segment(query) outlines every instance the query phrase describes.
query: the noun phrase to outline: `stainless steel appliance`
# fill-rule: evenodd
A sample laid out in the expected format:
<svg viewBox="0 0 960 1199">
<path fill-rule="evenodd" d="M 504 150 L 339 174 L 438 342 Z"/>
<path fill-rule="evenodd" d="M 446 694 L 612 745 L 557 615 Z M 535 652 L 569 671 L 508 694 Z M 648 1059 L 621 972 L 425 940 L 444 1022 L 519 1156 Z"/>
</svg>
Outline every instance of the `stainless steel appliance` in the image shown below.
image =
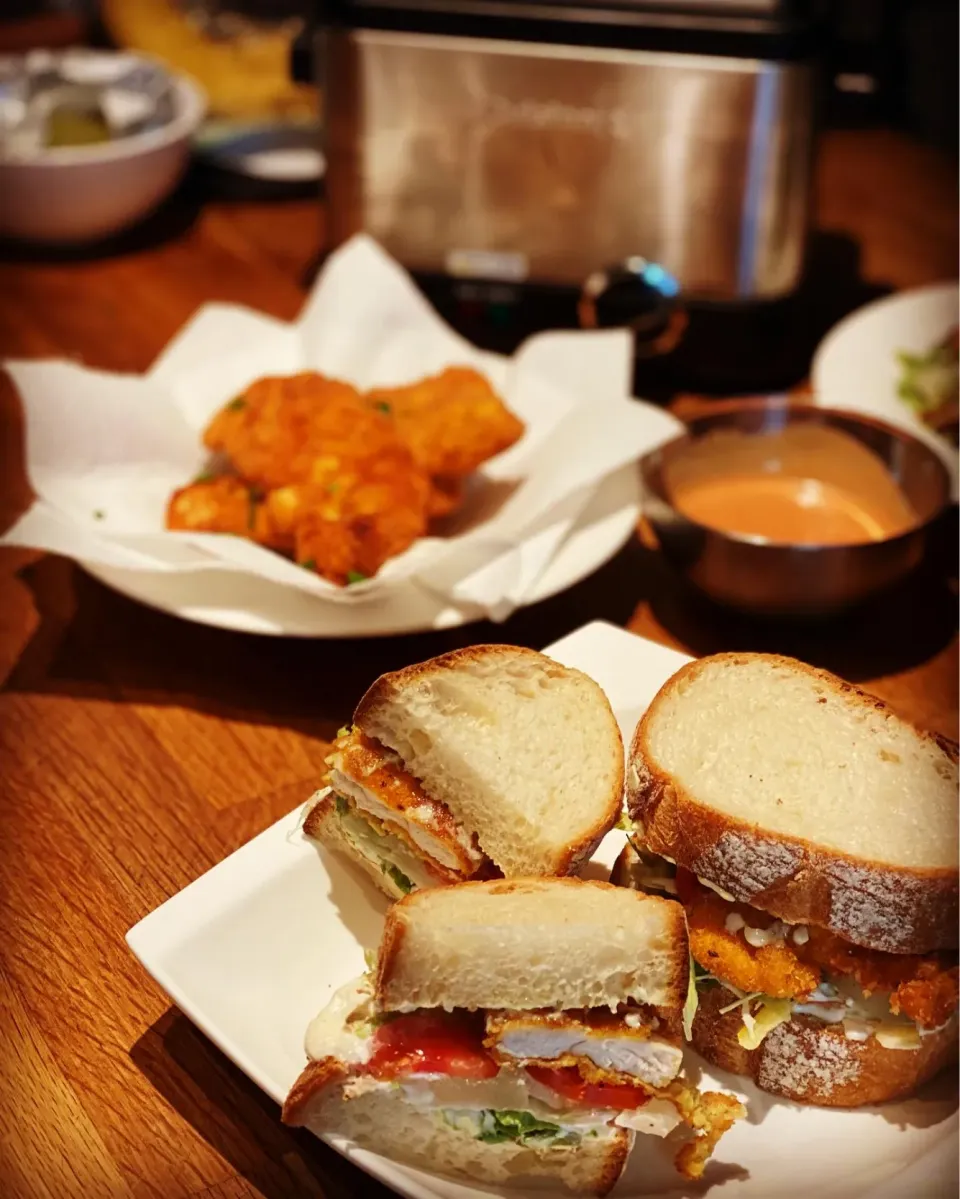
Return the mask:
<svg viewBox="0 0 960 1199">
<path fill-rule="evenodd" d="M 680 4 L 664 0 L 327 0 L 319 6 L 315 61 L 324 95 L 329 237 L 333 247 L 363 228 L 445 299 L 509 311 L 535 293 L 545 324 L 568 323 L 557 316 L 565 303 L 572 318 L 586 281 L 612 269 L 620 292 L 631 278 L 638 284 L 606 314 L 594 288 L 592 312 L 603 323 L 625 323 L 631 305 L 647 312 L 643 330 L 657 336 L 670 318 L 649 319 L 650 305 L 714 305 L 770 304 L 794 293 L 803 269 L 813 131 L 815 27 L 802 6 L 766 0 L 735 4 L 722 0 Z"/>
</svg>

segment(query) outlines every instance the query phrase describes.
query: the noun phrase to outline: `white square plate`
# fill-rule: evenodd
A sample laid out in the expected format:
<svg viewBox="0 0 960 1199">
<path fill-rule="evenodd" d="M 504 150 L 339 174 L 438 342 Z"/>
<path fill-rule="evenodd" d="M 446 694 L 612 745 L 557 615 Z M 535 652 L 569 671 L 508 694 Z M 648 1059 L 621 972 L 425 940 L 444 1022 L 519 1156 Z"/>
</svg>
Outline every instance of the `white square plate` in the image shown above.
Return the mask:
<svg viewBox="0 0 960 1199">
<path fill-rule="evenodd" d="M 128 934 L 129 947 L 184 1013 L 262 1089 L 280 1103 L 305 1063 L 303 1039 L 307 1025 L 340 984 L 363 971 L 363 948 L 377 946 L 387 900 L 339 860 L 317 851 L 299 832 L 299 810 L 272 826 L 142 920 Z M 956 1099 L 949 1073 L 906 1102 L 850 1112 L 800 1106 L 773 1099 L 738 1078 L 707 1068 L 691 1052 L 687 1072 L 742 1095 L 751 1113 L 723 1139 L 703 1183 L 687 1184 L 669 1167 L 669 1154 L 655 1137 L 640 1137 L 615 1196 L 696 1196 L 722 1181 L 724 1199 L 828 1199 L 922 1199 L 956 1193 L 957 1147 Z M 688 659 L 684 655 L 597 621 L 546 648 L 550 655 L 593 676 L 607 692 L 627 741 L 638 719 L 661 685 Z M 331 1138 L 332 1146 L 410 1199 L 463 1199 L 493 1192 L 419 1172 Z M 603 878 L 623 844 L 623 833 L 610 832 L 585 873 Z"/>
</svg>

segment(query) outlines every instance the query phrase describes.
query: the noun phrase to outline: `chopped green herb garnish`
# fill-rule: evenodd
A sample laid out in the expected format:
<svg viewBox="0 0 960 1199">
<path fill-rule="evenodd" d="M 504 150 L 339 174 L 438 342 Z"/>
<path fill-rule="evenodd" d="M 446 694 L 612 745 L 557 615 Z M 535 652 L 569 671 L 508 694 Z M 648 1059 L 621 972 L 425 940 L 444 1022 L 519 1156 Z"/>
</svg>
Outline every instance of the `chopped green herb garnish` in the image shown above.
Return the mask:
<svg viewBox="0 0 960 1199">
<path fill-rule="evenodd" d="M 367 580 L 368 576 L 367 576 L 361 572 L 352 570 L 347 572 L 347 581 L 348 585 L 356 584 Z"/>
<path fill-rule="evenodd" d="M 246 398 L 242 395 L 240 395 L 231 400 L 226 406 L 227 411 L 239 411 L 245 408 L 247 403 Z"/>
<path fill-rule="evenodd" d="M 334 481 L 327 485 L 326 490 L 327 494 L 332 495 L 337 494 L 341 489 L 341 483 Z"/>
<path fill-rule="evenodd" d="M 104 511 L 100 509 L 95 509 L 92 514 L 94 519 L 99 521 L 104 519 L 106 515 Z"/>
<path fill-rule="evenodd" d="M 298 564 L 305 569 L 310 570 L 316 572 L 316 560 L 310 558 Z"/>
<path fill-rule="evenodd" d="M 200 484 L 210 482 L 214 480 L 218 477 L 216 473 L 209 469 L 205 469 L 196 475 L 193 481 L 194 484 Z"/>
<path fill-rule="evenodd" d="M 390 404 L 384 401 L 378 401 L 375 405 L 377 410 L 388 414 L 392 412 L 392 409 Z"/>
<path fill-rule="evenodd" d="M 382 872 L 393 880 L 396 886 L 405 894 L 409 894 L 414 888 L 413 881 L 395 866 L 389 863 L 384 861 L 381 865 Z"/>
</svg>

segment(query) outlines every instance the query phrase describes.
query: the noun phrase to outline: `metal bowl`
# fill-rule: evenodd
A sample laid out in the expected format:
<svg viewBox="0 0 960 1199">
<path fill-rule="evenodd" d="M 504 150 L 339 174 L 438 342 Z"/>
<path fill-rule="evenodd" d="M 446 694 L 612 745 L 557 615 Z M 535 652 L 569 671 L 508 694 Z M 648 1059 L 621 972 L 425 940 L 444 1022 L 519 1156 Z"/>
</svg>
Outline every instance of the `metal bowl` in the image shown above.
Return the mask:
<svg viewBox="0 0 960 1199">
<path fill-rule="evenodd" d="M 645 518 L 657 536 L 663 554 L 693 585 L 721 604 L 750 613 L 785 617 L 830 615 L 860 602 L 902 579 L 922 560 L 929 528 L 951 502 L 951 474 L 935 451 L 904 431 L 863 415 L 814 407 L 794 406 L 783 398 L 718 404 L 717 411 L 690 421 L 687 432 L 641 459 Z M 672 462 L 707 435 L 721 429 L 749 433 L 773 433 L 796 423 L 826 426 L 851 436 L 878 456 L 918 516 L 916 525 L 884 540 L 848 545 L 791 544 L 719 531 L 693 521 L 673 506 L 664 477 Z"/>
</svg>

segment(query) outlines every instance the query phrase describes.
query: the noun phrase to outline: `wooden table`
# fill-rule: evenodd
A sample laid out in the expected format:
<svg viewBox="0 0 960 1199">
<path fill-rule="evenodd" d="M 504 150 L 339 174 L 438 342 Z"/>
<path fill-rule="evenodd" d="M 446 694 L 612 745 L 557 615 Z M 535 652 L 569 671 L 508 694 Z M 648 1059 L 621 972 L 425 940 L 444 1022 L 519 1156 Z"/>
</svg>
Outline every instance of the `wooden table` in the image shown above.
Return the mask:
<svg viewBox="0 0 960 1199">
<path fill-rule="evenodd" d="M 676 581 L 651 552 L 635 541 L 588 581 L 501 626 L 366 642 L 292 642 L 224 633 L 179 622 L 112 594 L 66 561 L 13 551 L 0 552 L 0 764 L 3 834 L 0 862 L 0 1085 L 8 1099 L 0 1162 L 0 1193 L 7 1197 L 130 1197 L 233 1199 L 387 1194 L 313 1139 L 281 1128 L 276 1108 L 192 1028 L 127 953 L 122 934 L 145 913 L 308 796 L 322 773 L 327 741 L 375 674 L 464 643 L 493 638 L 540 647 L 592 618 L 602 618 L 700 654 L 722 648 L 775 648 L 827 666 L 889 699 L 907 715 L 949 736 L 957 733 L 955 540 L 948 535 L 919 577 L 883 601 L 827 626 L 791 630 L 721 615 Z M 96 367 L 141 371 L 200 303 L 233 300 L 290 319 L 301 305 L 303 274 L 321 242 L 317 205 L 306 202 L 212 204 L 167 240 L 104 260 L 8 263 L 0 268 L 0 354 L 74 356 Z M 818 225 L 860 239 L 865 277 L 902 288 L 950 276 L 957 260 L 955 167 L 891 133 L 833 134 L 824 145 L 817 194 Z M 0 395 L 1 527 L 23 508 L 29 495 L 20 464 L 21 431 L 13 392 L 5 381 Z"/>
</svg>

